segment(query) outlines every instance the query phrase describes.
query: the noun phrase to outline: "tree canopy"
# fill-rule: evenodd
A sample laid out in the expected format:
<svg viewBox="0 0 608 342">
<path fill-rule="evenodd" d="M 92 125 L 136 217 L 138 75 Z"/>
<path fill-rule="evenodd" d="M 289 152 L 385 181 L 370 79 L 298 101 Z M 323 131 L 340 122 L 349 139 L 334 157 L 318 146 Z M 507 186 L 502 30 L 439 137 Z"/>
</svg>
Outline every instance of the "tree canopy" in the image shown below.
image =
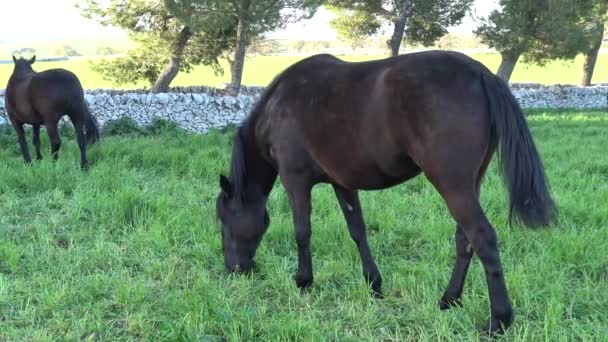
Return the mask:
<svg viewBox="0 0 608 342">
<path fill-rule="evenodd" d="M 215 29 L 230 30 L 234 34 L 224 37 L 229 40 L 228 46 L 231 53 L 226 56 L 229 62 L 231 71 L 231 84 L 228 92 L 234 95 L 238 94 L 240 89 L 247 47 L 251 44 L 253 40 L 268 32 L 284 27 L 287 23 L 311 17 L 325 0 L 234 0 L 230 1 L 222 0 L 164 0 L 166 7 L 185 25 L 196 31 L 202 31 L 206 32 Z"/>
<path fill-rule="evenodd" d="M 587 45 L 587 32 L 583 18 L 588 17 L 592 10 L 594 0 L 501 0 L 499 4 L 501 9 L 493 11 L 482 23 L 475 32 L 481 37 L 482 41 L 498 51 L 502 58 L 497 74 L 505 80 L 509 79 L 517 62 L 522 55 L 527 62 L 543 64 L 552 59 L 571 59 L 584 50 Z"/>
<path fill-rule="evenodd" d="M 425 46 L 430 46 L 439 38 L 447 33 L 447 28 L 459 24 L 472 5 L 473 0 L 328 0 L 328 4 L 338 13 L 338 18 L 332 21 L 332 25 L 341 36 L 350 40 L 354 40 L 379 33 L 385 24 L 391 27 L 392 35 L 388 45 L 393 56 L 398 54 L 402 41 L 412 44 L 421 44 Z"/>
<path fill-rule="evenodd" d="M 109 25 L 125 29 L 138 46 L 121 57 L 113 59 L 104 59 L 94 64 L 93 69 L 101 73 L 105 79 L 111 80 L 118 85 L 143 81 L 149 82 L 152 86 L 152 92 L 165 92 L 179 71 L 189 71 L 194 65 L 201 64 L 212 66 L 216 72 L 222 72 L 218 59 L 223 51 L 229 48 L 230 41 L 226 38 L 232 33 L 216 29 L 208 31 L 199 30 L 195 31 L 176 19 L 166 8 L 163 0 L 111 0 L 107 1 L 93 0 L 81 0 L 77 5 L 85 17 L 93 19 L 105 25 Z"/>
<path fill-rule="evenodd" d="M 584 18 L 584 22 L 586 30 L 586 42 L 587 44 L 583 52 L 585 55 L 585 61 L 583 67 L 583 73 L 581 78 L 580 85 L 585 86 L 591 85 L 593 75 L 599 51 L 601 47 L 604 36 L 606 23 L 608 20 L 608 1 L 604 0 L 595 0 L 593 9 L 588 17 Z"/>
</svg>

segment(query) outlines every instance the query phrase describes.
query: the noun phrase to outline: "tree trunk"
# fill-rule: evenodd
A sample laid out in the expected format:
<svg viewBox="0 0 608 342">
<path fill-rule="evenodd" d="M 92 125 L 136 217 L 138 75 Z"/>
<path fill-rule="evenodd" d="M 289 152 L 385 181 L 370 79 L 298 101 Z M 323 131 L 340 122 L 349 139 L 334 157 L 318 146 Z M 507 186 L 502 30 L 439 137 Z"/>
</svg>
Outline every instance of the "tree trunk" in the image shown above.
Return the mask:
<svg viewBox="0 0 608 342">
<path fill-rule="evenodd" d="M 183 53 L 188 41 L 192 37 L 192 33 L 188 27 L 184 27 L 180 32 L 177 39 L 174 43 L 171 52 L 171 56 L 167 64 L 156 80 L 150 91 L 153 93 L 167 92 L 171 83 L 178 73 L 183 57 Z"/>
<path fill-rule="evenodd" d="M 583 73 L 582 78 L 580 84 L 582 86 L 590 86 L 592 79 L 599 51 L 600 50 L 604 34 L 604 22 L 598 22 L 597 25 L 598 34 L 595 38 L 590 49 L 585 56 L 585 62 L 583 66 Z"/>
<path fill-rule="evenodd" d="M 501 53 L 501 59 L 502 57 L 501 63 L 496 74 L 501 78 L 507 82 L 508 82 L 511 76 L 519 58 L 521 54 L 517 53 Z"/>
<path fill-rule="evenodd" d="M 243 71 L 247 46 L 249 24 L 248 17 L 250 8 L 251 0 L 239 0 L 239 6 L 238 21 L 236 43 L 234 58 L 231 67 L 231 83 L 227 91 L 228 94 L 232 96 L 237 96 L 240 91 Z"/>
<path fill-rule="evenodd" d="M 404 35 L 405 26 L 410 15 L 411 5 L 411 0 L 403 0 L 402 6 L 399 11 L 398 16 L 394 23 L 394 30 L 391 38 L 389 42 L 389 45 L 391 56 L 395 56 L 399 55 L 400 46 Z"/>
</svg>

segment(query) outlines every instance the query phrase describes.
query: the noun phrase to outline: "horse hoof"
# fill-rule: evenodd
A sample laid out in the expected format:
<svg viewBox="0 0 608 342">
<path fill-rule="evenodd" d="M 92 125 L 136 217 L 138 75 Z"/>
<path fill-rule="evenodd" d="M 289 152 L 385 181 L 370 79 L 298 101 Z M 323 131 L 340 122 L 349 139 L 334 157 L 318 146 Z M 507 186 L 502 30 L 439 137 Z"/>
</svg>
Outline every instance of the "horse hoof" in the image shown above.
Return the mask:
<svg viewBox="0 0 608 342">
<path fill-rule="evenodd" d="M 382 281 L 379 277 L 375 279 L 375 280 L 371 282 L 371 294 L 372 298 L 378 299 L 382 299 L 384 298 L 381 287 Z"/>
<path fill-rule="evenodd" d="M 313 282 L 313 278 L 309 276 L 303 276 L 299 274 L 295 274 L 297 275 L 294 277 L 297 287 L 301 289 L 301 290 L 305 290 L 311 287 Z"/>
<path fill-rule="evenodd" d="M 486 334 L 490 336 L 501 335 L 505 333 L 512 324 L 514 319 L 512 311 L 506 318 L 502 319 L 492 317 L 485 325 L 482 331 L 482 333 Z"/>
<path fill-rule="evenodd" d="M 451 298 L 444 295 L 440 300 L 439 302 L 439 306 L 440 310 L 444 311 L 454 307 L 463 307 L 463 305 L 460 299 L 456 298 Z"/>
<path fill-rule="evenodd" d="M 375 290 L 372 290 L 371 293 L 372 298 L 377 299 L 383 299 L 384 297 L 384 296 L 381 290 L 379 289 Z"/>
</svg>

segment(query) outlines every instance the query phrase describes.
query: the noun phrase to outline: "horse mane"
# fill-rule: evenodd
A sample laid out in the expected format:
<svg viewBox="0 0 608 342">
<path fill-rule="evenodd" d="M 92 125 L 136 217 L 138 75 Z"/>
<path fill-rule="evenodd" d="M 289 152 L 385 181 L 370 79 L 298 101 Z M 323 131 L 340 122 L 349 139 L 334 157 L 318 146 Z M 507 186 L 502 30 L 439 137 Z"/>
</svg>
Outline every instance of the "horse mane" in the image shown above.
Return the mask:
<svg viewBox="0 0 608 342">
<path fill-rule="evenodd" d="M 232 152 L 232 156 L 230 170 L 230 180 L 232 184 L 233 188 L 233 193 L 243 199 L 245 187 L 246 172 L 245 149 L 243 136 L 242 131 L 242 127 L 239 127 L 234 139 Z"/>
<path fill-rule="evenodd" d="M 233 188 L 233 193 L 241 199 L 244 199 L 247 175 L 246 148 L 246 143 L 253 143 L 255 121 L 264 111 L 265 106 L 277 87 L 282 73 L 275 77 L 268 87 L 264 91 L 247 118 L 242 121 L 235 135 L 233 143 L 231 164 L 230 167 L 230 178 Z"/>
</svg>

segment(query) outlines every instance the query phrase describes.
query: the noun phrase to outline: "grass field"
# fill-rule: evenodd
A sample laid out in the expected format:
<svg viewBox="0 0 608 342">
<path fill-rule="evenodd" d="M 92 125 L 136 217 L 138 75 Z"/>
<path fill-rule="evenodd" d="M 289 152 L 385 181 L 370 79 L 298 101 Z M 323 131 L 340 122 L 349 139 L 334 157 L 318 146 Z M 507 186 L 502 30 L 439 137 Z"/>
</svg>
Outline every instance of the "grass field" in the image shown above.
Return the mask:
<svg viewBox="0 0 608 342">
<path fill-rule="evenodd" d="M 268 202 L 272 223 L 256 257 L 260 268 L 251 276 L 229 276 L 224 272 L 219 230 L 213 211 L 219 173 L 228 169 L 231 134 L 215 132 L 206 135 L 170 134 L 134 137 L 108 137 L 90 150 L 91 170 L 85 174 L 78 170 L 78 154 L 75 141 L 65 138 L 58 163 L 51 162 L 47 151 L 44 161 L 24 165 L 10 129 L 0 139 L 0 341 L 47 341 L 70 340 L 120 341 L 135 340 L 234 341 L 308 340 L 323 341 L 403 341 L 474 340 L 480 338 L 477 330 L 489 316 L 487 292 L 482 268 L 477 259 L 472 265 L 464 292 L 464 308 L 440 313 L 436 305 L 449 278 L 455 252 L 453 238 L 454 224 L 439 196 L 423 176 L 387 191 L 362 193 L 362 202 L 370 232 L 370 242 L 385 280 L 385 300 L 371 300 L 361 275 L 358 255 L 329 186 L 317 186 L 313 200 L 313 253 L 316 283 L 310 293 L 300 294 L 291 278 L 296 268 L 296 251 L 289 207 L 284 191 L 278 183 Z M 517 315 L 514 326 L 502 340 L 529 341 L 598 341 L 608 336 L 608 181 L 608 116 L 603 112 L 537 112 L 530 113 L 529 121 L 545 165 L 560 212 L 560 224 L 552 229 L 536 231 L 506 226 L 506 194 L 493 164 L 482 190 L 483 205 L 497 229 L 507 281 Z M 45 137 L 43 147 L 50 149 Z"/>
<path fill-rule="evenodd" d="M 578 84 L 581 74 L 583 59 L 580 55 L 574 62 L 555 61 L 544 67 L 522 64 L 518 64 L 511 79 L 512 82 L 533 82 L 547 84 Z M 247 60 L 244 73 L 243 83 L 247 85 L 267 85 L 277 73 L 304 57 L 300 56 L 260 56 Z M 76 73 L 80 78 L 85 88 L 109 88 L 116 87 L 110 82 L 103 80 L 101 76 L 90 70 L 90 64 L 88 60 L 73 60 L 65 62 L 52 62 L 35 64 L 36 70 L 42 70 L 52 68 L 66 68 Z M 207 85 L 216 86 L 221 83 L 228 83 L 231 79 L 226 65 L 224 76 L 215 76 L 209 67 L 198 66 L 189 74 L 180 73 L 172 84 L 176 86 L 193 85 Z M 599 58 L 593 80 L 595 83 L 608 82 L 608 54 L 602 54 Z M 492 70 L 495 71 L 500 63 L 500 57 L 495 54 L 476 54 L 471 57 L 478 59 Z M 4 87 L 12 70 L 12 64 L 0 65 L 0 87 Z M 341 56 L 344 60 L 357 61 L 382 58 L 385 56 Z M 145 84 L 134 85 L 130 84 L 122 88 L 133 88 L 145 86 Z"/>
</svg>

